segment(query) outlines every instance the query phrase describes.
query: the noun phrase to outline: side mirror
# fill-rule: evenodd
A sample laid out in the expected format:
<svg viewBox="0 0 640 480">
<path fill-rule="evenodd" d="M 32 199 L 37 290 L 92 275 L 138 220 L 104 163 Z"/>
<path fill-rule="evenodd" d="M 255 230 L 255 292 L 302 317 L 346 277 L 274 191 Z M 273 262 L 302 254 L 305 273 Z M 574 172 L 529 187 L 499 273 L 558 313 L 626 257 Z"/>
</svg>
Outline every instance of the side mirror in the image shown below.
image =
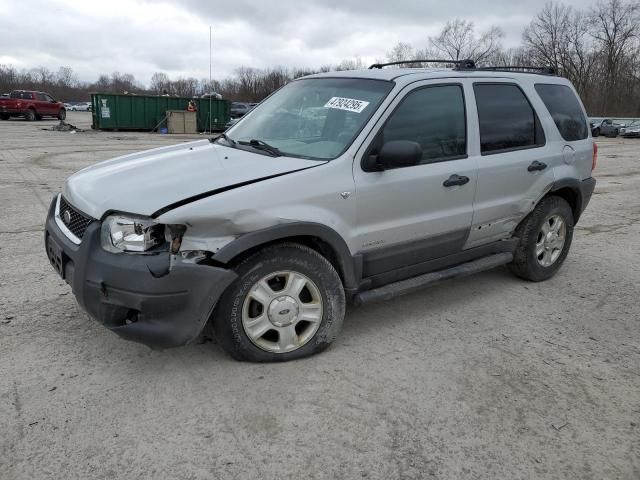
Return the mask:
<svg viewBox="0 0 640 480">
<path fill-rule="evenodd" d="M 371 156 L 367 161 L 365 167 L 366 171 L 378 171 L 390 168 L 406 167 L 416 165 L 421 161 L 423 152 L 421 146 L 416 142 L 405 140 L 397 140 L 385 143 L 377 156 Z"/>
</svg>

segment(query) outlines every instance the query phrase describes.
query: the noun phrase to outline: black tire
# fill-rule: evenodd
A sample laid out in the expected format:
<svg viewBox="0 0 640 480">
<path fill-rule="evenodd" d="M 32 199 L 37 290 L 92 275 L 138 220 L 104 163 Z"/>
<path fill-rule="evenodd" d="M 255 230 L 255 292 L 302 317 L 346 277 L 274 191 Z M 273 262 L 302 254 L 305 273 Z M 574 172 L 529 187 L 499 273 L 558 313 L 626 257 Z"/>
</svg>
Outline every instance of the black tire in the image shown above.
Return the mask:
<svg viewBox="0 0 640 480">
<path fill-rule="evenodd" d="M 30 108 L 25 112 L 24 117 L 26 121 L 34 121 L 37 117 L 35 110 L 34 110 Z"/>
<path fill-rule="evenodd" d="M 65 109 L 61 109 L 59 113 L 57 118 L 62 121 L 64 121 L 66 118 L 66 111 Z"/>
<path fill-rule="evenodd" d="M 574 223 L 573 213 L 568 203 L 562 197 L 550 196 L 543 199 L 516 229 L 515 236 L 519 238 L 518 245 L 514 253 L 514 259 L 508 266 L 512 273 L 526 280 L 536 282 L 547 280 L 556 274 L 566 258 L 572 242 Z M 553 215 L 559 215 L 564 221 L 566 225 L 565 241 L 560 254 L 553 264 L 546 267 L 539 262 L 536 253 L 536 246 L 543 223 Z"/>
<path fill-rule="evenodd" d="M 1 114 L 0 117 L 1 120 L 8 120 L 10 119 L 10 115 L 8 114 Z"/>
<path fill-rule="evenodd" d="M 40 115 L 36 115 L 36 120 L 38 121 L 40 121 L 44 118 Z"/>
<path fill-rule="evenodd" d="M 600 129 L 598 128 L 596 128 L 593 133 L 592 135 L 595 139 L 596 138 L 600 136 Z"/>
<path fill-rule="evenodd" d="M 327 259 L 312 249 L 296 243 L 286 243 L 267 247 L 248 257 L 234 268 L 239 277 L 224 293 L 214 311 L 212 321 L 213 330 L 217 341 L 227 353 L 237 360 L 256 362 L 268 362 L 287 361 L 306 357 L 322 352 L 333 342 L 342 327 L 345 311 L 345 294 L 339 275 Z M 322 317 L 317 330 L 304 344 L 295 350 L 284 353 L 271 352 L 255 345 L 245 331 L 242 319 L 244 302 L 252 287 L 267 275 L 282 271 L 290 271 L 300 273 L 315 283 L 322 299 Z"/>
</svg>

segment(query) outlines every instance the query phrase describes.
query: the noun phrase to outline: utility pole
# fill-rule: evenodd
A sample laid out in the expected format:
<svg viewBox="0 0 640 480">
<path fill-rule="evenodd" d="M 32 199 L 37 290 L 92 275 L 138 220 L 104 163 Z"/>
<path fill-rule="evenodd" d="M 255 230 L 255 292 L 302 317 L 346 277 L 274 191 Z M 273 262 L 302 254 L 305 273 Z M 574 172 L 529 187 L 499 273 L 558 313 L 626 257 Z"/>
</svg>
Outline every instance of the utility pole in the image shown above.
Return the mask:
<svg viewBox="0 0 640 480">
<path fill-rule="evenodd" d="M 209 34 L 210 32 L 209 39 L 209 89 L 211 90 L 213 89 L 212 78 L 212 26 L 210 25 Z M 213 91 L 209 91 L 209 136 L 212 132 L 212 95 Z"/>
</svg>

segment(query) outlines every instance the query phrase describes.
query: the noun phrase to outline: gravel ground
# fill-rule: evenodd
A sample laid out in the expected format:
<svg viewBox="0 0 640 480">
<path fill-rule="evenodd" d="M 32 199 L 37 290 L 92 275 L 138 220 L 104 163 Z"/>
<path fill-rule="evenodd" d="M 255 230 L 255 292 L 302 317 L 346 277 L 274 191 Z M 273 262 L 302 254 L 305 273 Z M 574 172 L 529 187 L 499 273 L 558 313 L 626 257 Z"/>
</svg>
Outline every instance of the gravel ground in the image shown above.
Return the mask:
<svg viewBox="0 0 640 480">
<path fill-rule="evenodd" d="M 49 265 L 44 252 L 42 228 L 48 204 L 69 174 L 89 164 L 128 152 L 184 141 L 188 137 L 112 132 L 59 133 L 41 130 L 56 122 L 0 121 L 0 364 L 0 479 L 227 479 L 342 478 L 397 479 L 640 479 L 640 180 L 640 140 L 601 139 L 596 194 L 576 230 L 572 251 L 557 277 L 538 285 L 517 280 L 503 268 L 443 284 L 386 303 L 349 310 L 342 335 L 328 352 L 306 360 L 273 366 L 233 362 L 212 342 L 159 352 L 120 339 L 87 317 Z M 89 113 L 69 113 L 69 122 L 88 128 Z"/>
</svg>

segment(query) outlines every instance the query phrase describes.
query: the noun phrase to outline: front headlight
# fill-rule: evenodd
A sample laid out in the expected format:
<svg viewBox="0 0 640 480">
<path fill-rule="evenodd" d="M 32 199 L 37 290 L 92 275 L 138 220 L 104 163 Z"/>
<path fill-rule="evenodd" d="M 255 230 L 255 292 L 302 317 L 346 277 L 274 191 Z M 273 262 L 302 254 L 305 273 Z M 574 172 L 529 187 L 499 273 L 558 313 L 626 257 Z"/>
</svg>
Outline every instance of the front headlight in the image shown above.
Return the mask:
<svg viewBox="0 0 640 480">
<path fill-rule="evenodd" d="M 102 247 L 106 250 L 113 253 L 128 252 L 145 252 L 156 246 L 165 242 L 164 225 L 156 223 L 151 219 L 146 217 L 139 217 L 122 214 L 115 214 L 109 216 L 103 221 L 101 233 L 101 239 Z"/>
</svg>

